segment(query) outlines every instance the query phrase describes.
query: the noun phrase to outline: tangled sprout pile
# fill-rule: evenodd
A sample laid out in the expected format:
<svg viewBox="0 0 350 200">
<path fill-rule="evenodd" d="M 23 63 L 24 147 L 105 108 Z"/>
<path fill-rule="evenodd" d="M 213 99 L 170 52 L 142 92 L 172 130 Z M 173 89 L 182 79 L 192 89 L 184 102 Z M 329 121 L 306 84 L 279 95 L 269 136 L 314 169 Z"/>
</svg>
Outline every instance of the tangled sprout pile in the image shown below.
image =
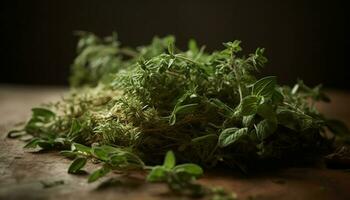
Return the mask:
<svg viewBox="0 0 350 200">
<path fill-rule="evenodd" d="M 56 103 L 33 109 L 33 114 L 23 131 L 33 137 L 26 147 L 40 147 L 46 149 L 60 149 L 64 155 L 73 157 L 78 155 L 81 163 L 87 162 L 85 158 L 96 158 L 105 164 L 95 176 L 101 176 L 112 169 L 127 168 L 161 163 L 167 151 L 172 150 L 180 163 L 192 162 L 204 167 L 212 167 L 222 164 L 244 170 L 255 163 L 290 163 L 323 155 L 331 150 L 333 141 L 346 135 L 346 130 L 339 121 L 327 119 L 319 113 L 315 106 L 316 101 L 329 101 L 328 97 L 321 91 L 321 87 L 310 88 L 300 81 L 292 88 L 278 85 L 275 75 L 256 79 L 255 74 L 268 61 L 263 55 L 264 49 L 259 48 L 247 56 L 240 56 L 241 47 L 239 41 L 224 43 L 224 49 L 210 53 L 204 52 L 204 47 L 199 48 L 194 40 L 189 40 L 188 51 L 182 51 L 174 46 L 175 37 L 154 38 L 150 46 L 142 46 L 135 49 L 122 47 L 116 39 L 116 35 L 102 39 L 92 34 L 83 32 L 77 47 L 78 55 L 72 66 L 71 83 L 71 94 Z M 326 134 L 327 129 L 333 133 Z"/>
</svg>

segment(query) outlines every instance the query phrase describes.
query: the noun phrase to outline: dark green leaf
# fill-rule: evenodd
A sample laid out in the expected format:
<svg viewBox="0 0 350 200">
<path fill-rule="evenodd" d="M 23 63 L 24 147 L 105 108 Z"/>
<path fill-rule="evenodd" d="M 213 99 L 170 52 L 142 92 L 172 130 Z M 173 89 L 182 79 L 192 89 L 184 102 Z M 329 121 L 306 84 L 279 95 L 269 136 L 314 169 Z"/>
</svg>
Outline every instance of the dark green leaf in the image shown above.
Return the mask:
<svg viewBox="0 0 350 200">
<path fill-rule="evenodd" d="M 255 120 L 253 119 L 255 119 L 255 115 L 247 115 L 249 116 L 244 116 L 242 120 L 242 123 L 244 127 L 246 127 L 251 128 L 254 124 Z"/>
<path fill-rule="evenodd" d="M 258 107 L 258 106 L 260 102 L 260 98 L 256 96 L 252 95 L 248 96 L 246 96 L 246 97 L 242 99 L 242 101 L 238 107 L 237 108 L 236 114 L 243 116 L 246 116 L 256 114 Z"/>
<path fill-rule="evenodd" d="M 275 121 L 273 121 L 265 119 L 263 120 L 257 124 L 256 129 L 256 133 L 261 141 L 267 138 L 275 132 L 277 128 L 277 122 Z"/>
<path fill-rule="evenodd" d="M 258 114 L 264 118 L 267 119 L 272 120 L 276 120 L 276 115 L 275 110 L 271 104 L 272 103 L 265 103 L 258 106 L 257 114 Z"/>
<path fill-rule="evenodd" d="M 25 148 L 36 148 L 38 146 L 38 142 L 41 140 L 38 138 L 33 138 L 32 140 L 27 143 L 24 147 Z"/>
<path fill-rule="evenodd" d="M 45 108 L 41 108 L 37 107 L 38 108 L 32 108 L 32 115 L 36 117 L 41 117 L 47 119 L 53 117 L 55 117 L 55 113 L 50 110 Z"/>
<path fill-rule="evenodd" d="M 198 143 L 210 140 L 217 140 L 218 136 L 215 134 L 208 134 L 206 135 L 200 136 L 192 139 L 191 142 L 194 143 Z"/>
<path fill-rule="evenodd" d="M 275 90 L 272 96 L 272 102 L 276 104 L 278 104 L 282 103 L 284 98 L 283 94 L 279 91 L 277 90 Z"/>
<path fill-rule="evenodd" d="M 79 172 L 85 165 L 87 161 L 87 159 L 83 157 L 79 157 L 75 159 L 70 166 L 68 170 L 68 173 L 70 173 L 74 174 Z"/>
<path fill-rule="evenodd" d="M 65 151 L 61 151 L 60 154 L 61 155 L 62 155 L 68 158 L 72 159 L 76 158 L 77 154 L 76 152 L 69 151 L 67 150 L 63 150 Z"/>
<path fill-rule="evenodd" d="M 248 132 L 248 130 L 247 128 L 243 128 L 239 129 L 240 128 L 228 128 L 224 130 L 223 130 L 220 135 L 219 137 L 219 141 L 218 145 L 221 147 L 225 147 L 230 145 L 240 140 L 241 138 L 246 136 Z"/>
<path fill-rule="evenodd" d="M 88 182 L 90 183 L 95 181 L 104 176 L 108 174 L 111 170 L 109 167 L 105 166 L 103 166 L 103 167 L 95 171 L 91 174 L 89 175 Z"/>
<path fill-rule="evenodd" d="M 101 160 L 106 161 L 109 159 L 108 152 L 106 152 L 103 148 L 99 147 L 95 146 L 97 147 L 92 147 L 92 154 L 97 158 Z"/>
<path fill-rule="evenodd" d="M 311 117 L 299 112 L 293 110 L 287 109 L 278 109 L 277 112 L 277 118 L 278 124 L 279 124 L 288 128 L 297 131 L 301 131 L 310 128 L 314 125 L 314 121 Z"/>
<path fill-rule="evenodd" d="M 196 103 L 192 104 L 182 105 L 176 105 L 170 117 L 169 123 L 171 124 L 169 125 L 174 125 L 176 122 L 176 115 L 178 114 L 182 114 L 189 113 L 194 111 L 198 104 Z"/>
<path fill-rule="evenodd" d="M 117 167 L 124 165 L 122 166 L 124 166 L 128 164 L 128 160 L 127 160 L 126 156 L 118 154 L 113 154 L 109 157 L 110 163 L 111 165 Z"/>
<path fill-rule="evenodd" d="M 37 145 L 43 149 L 52 149 L 54 146 L 54 141 L 49 141 L 41 140 L 37 142 Z"/>
<path fill-rule="evenodd" d="M 274 76 L 267 76 L 269 77 L 265 77 L 255 82 L 253 86 L 252 93 L 254 95 L 262 96 L 266 98 L 271 98 L 275 91 L 276 83 L 276 77 Z"/>
</svg>

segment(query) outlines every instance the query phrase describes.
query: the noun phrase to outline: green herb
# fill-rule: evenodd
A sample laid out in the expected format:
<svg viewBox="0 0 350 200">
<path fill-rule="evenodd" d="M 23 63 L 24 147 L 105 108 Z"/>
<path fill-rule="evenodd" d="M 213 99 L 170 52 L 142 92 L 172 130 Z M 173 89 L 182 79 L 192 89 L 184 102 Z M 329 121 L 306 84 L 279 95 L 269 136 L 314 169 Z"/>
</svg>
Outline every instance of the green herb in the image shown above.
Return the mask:
<svg viewBox="0 0 350 200">
<path fill-rule="evenodd" d="M 200 166 L 192 163 L 188 163 L 176 165 L 176 160 L 173 151 L 168 151 L 165 157 L 164 164 L 152 167 L 150 172 L 147 177 L 147 181 L 152 182 L 163 182 L 167 183 L 172 192 L 182 195 L 188 195 L 194 197 L 198 197 L 206 195 L 211 197 L 211 199 L 216 200 L 230 200 L 236 199 L 236 195 L 229 193 L 222 189 L 216 188 L 211 189 L 199 184 L 195 182 L 197 178 L 203 175 L 203 171 Z"/>
<path fill-rule="evenodd" d="M 272 76 L 257 78 L 256 74 L 268 60 L 263 55 L 264 49 L 259 48 L 248 56 L 241 55 L 241 41 L 236 41 L 224 43 L 225 49 L 210 53 L 204 52 L 204 47 L 200 48 L 194 40 L 190 40 L 188 50 L 182 51 L 176 47 L 174 37 L 154 38 L 150 45 L 133 48 L 125 47 L 118 42 L 116 35 L 102 39 L 90 33 L 79 32 L 80 38 L 77 49 L 78 55 L 73 64 L 70 80 L 72 86 L 71 93 L 57 103 L 48 105 L 42 108 L 33 108 L 31 118 L 23 129 L 10 132 L 9 137 L 22 137 L 26 134 L 34 137 L 25 147 L 63 150 L 60 154 L 75 159 L 69 169 L 69 173 L 75 173 L 82 169 L 87 160 L 96 160 L 102 163 L 102 167 L 90 175 L 89 182 L 93 182 L 114 170 L 124 170 L 145 169 L 150 165 L 155 165 L 148 177 L 148 181 L 166 181 L 173 190 L 197 187 L 192 181 L 202 174 L 202 168 L 214 167 L 221 164 L 248 172 L 268 160 L 271 167 L 279 163 L 287 164 L 292 161 L 322 156 L 332 151 L 334 147 L 333 140 L 349 142 L 349 130 L 342 122 L 328 118 L 319 113 L 315 106 L 318 101 L 330 101 L 321 89 L 321 85 L 312 88 L 299 81 L 292 87 L 278 85 L 278 77 Z M 328 129 L 333 133 L 332 138 L 324 136 Z M 175 154 L 179 163 L 197 163 L 175 165 Z M 166 152 L 167 154 L 164 164 L 160 165 Z"/>
</svg>

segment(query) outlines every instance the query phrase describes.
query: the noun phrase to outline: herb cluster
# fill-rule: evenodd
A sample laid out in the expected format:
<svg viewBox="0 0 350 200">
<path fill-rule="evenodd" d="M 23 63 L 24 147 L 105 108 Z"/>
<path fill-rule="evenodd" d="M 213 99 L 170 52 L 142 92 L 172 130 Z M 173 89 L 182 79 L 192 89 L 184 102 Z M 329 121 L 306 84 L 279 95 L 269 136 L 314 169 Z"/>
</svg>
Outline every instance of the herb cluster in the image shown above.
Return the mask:
<svg viewBox="0 0 350 200">
<path fill-rule="evenodd" d="M 201 167 L 213 167 L 221 164 L 245 171 L 258 163 L 268 163 L 272 165 L 280 163 L 292 163 L 312 157 L 321 156 L 331 151 L 334 139 L 347 137 L 348 131 L 340 121 L 325 118 L 315 107 L 316 101 L 329 101 L 328 97 L 321 91 L 321 85 L 311 89 L 300 80 L 293 88 L 278 85 L 277 77 L 271 76 L 258 79 L 255 75 L 267 61 L 263 54 L 265 50 L 260 48 L 247 56 L 241 55 L 240 41 L 236 41 L 224 43 L 224 50 L 206 53 L 203 47 L 199 48 L 194 40 L 190 40 L 186 52 L 176 48 L 174 37 L 154 38 L 151 44 L 134 49 L 121 46 L 115 35 L 102 39 L 90 33 L 79 33 L 81 37 L 77 47 L 78 55 L 74 62 L 70 79 L 72 85 L 71 94 L 60 101 L 42 108 L 33 108 L 33 114 L 23 130 L 10 132 L 10 136 L 15 137 L 23 134 L 33 136 L 25 147 L 63 150 L 61 154 L 75 159 L 69 169 L 69 173 L 77 173 L 85 164 L 88 159 L 94 159 L 103 163 L 103 167 L 91 174 L 89 181 L 94 181 L 112 170 L 145 169 L 146 165 L 160 165 L 165 154 L 170 150 L 163 165 L 154 167 L 147 179 L 151 181 L 166 181 L 174 191 L 194 187 L 191 180 L 203 173 Z M 173 153 L 180 163 L 196 163 L 175 166 L 175 161 Z M 331 135 L 325 133 L 331 131 Z"/>
</svg>

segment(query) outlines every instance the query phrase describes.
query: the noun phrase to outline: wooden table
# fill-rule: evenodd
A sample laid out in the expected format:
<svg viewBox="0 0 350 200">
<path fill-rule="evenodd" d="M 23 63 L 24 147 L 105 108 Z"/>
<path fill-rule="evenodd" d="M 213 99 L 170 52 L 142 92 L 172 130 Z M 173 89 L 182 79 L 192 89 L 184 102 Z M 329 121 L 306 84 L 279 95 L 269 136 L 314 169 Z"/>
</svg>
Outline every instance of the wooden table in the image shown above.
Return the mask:
<svg viewBox="0 0 350 200">
<path fill-rule="evenodd" d="M 23 142 L 6 138 L 6 133 L 17 123 L 26 120 L 30 115 L 30 108 L 44 102 L 57 101 L 67 88 L 20 87 L 1 85 L 0 91 L 0 199 L 75 199 L 82 199 L 86 200 L 95 199 L 114 199 L 129 200 L 152 199 L 187 199 L 181 197 L 169 195 L 166 185 L 145 183 L 143 175 L 124 175 L 112 174 L 100 181 L 91 184 L 87 184 L 87 175 L 71 175 L 66 172 L 71 161 L 60 156 L 57 152 L 39 153 L 32 153 L 22 150 Z M 332 170 L 324 168 L 289 168 L 248 177 L 232 172 L 219 172 L 214 170 L 207 173 L 199 182 L 209 186 L 220 186 L 237 193 L 239 199 L 313 199 L 350 199 L 350 172 L 343 170 Z M 328 105 L 323 104 L 318 107 L 329 116 L 345 120 L 350 126 L 350 93 L 335 91 L 328 92 L 334 101 Z M 64 184 L 49 188 L 45 188 L 42 182 L 49 183 L 62 180 Z M 102 187 L 101 184 L 111 177 L 115 178 L 116 182 L 108 187 Z M 89 163 L 86 171 L 90 171 L 98 166 Z"/>
</svg>

